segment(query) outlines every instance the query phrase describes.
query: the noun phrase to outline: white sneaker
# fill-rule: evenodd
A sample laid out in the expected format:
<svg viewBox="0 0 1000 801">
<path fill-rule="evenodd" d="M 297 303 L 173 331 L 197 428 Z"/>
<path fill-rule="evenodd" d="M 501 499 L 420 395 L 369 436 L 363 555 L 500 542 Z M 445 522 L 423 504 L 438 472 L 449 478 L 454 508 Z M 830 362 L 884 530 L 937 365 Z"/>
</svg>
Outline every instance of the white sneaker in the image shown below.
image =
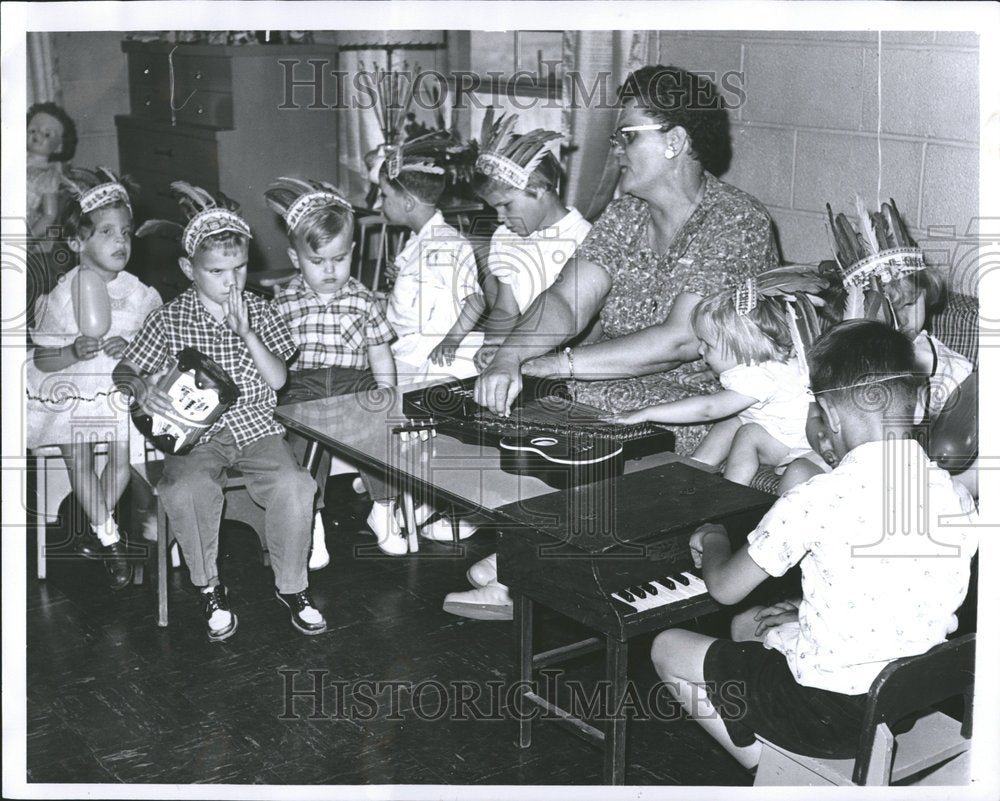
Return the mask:
<svg viewBox="0 0 1000 801">
<path fill-rule="evenodd" d="M 326 567 L 330 562 L 330 558 L 326 543 L 326 536 L 325 527 L 322 518 L 321 513 L 317 511 L 314 518 L 312 537 L 312 544 L 308 564 L 308 571 L 315 571 Z"/>
<path fill-rule="evenodd" d="M 469 582 L 476 588 L 483 588 L 494 582 L 497 582 L 498 571 L 497 570 L 497 554 L 494 553 L 473 564 L 467 571 L 466 575 Z"/>
<path fill-rule="evenodd" d="M 420 536 L 430 540 L 442 542 L 450 542 L 454 540 L 452 529 L 452 518 L 442 517 L 437 520 L 422 527 L 419 532 Z M 477 531 L 477 527 L 464 518 L 458 518 L 459 539 L 463 540 L 471 536 Z"/>
<path fill-rule="evenodd" d="M 407 541 L 396 518 L 395 502 L 391 501 L 387 503 L 374 502 L 366 523 L 378 539 L 378 547 L 385 553 L 391 555 L 405 555 L 408 551 Z"/>
<path fill-rule="evenodd" d="M 509 621 L 513 619 L 513 604 L 506 586 L 494 581 L 488 586 L 464 592 L 450 593 L 444 599 L 443 610 L 452 614 L 476 620 L 505 620 Z"/>
</svg>

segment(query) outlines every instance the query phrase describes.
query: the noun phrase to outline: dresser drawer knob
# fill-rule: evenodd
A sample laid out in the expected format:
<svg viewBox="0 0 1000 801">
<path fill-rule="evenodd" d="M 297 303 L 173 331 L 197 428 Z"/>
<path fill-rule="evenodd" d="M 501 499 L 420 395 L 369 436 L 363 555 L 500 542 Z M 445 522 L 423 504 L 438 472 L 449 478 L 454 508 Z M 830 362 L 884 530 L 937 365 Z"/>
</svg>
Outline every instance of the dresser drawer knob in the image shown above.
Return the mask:
<svg viewBox="0 0 1000 801">
<path fill-rule="evenodd" d="M 151 71 L 149 67 L 145 67 L 142 71 L 143 76 L 144 75 L 149 75 Z"/>
<path fill-rule="evenodd" d="M 154 148 L 153 151 L 155 155 L 169 158 L 173 158 L 173 152 L 172 148 Z"/>
<path fill-rule="evenodd" d="M 202 78 L 202 72 L 199 70 L 194 73 L 194 76 L 195 80 L 201 80 Z"/>
<path fill-rule="evenodd" d="M 196 110 L 196 114 L 199 115 L 203 115 L 205 110 L 203 106 L 199 105 Z"/>
<path fill-rule="evenodd" d="M 152 100 L 151 98 L 147 96 L 144 102 L 145 107 L 150 107 L 152 104 Z"/>
</svg>

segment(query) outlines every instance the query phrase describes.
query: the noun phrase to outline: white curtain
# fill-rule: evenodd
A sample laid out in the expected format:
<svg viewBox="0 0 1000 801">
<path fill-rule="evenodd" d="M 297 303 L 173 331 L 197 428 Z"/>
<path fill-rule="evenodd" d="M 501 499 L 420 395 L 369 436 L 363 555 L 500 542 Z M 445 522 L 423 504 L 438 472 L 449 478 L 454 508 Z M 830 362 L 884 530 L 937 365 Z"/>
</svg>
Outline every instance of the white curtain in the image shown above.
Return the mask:
<svg viewBox="0 0 1000 801">
<path fill-rule="evenodd" d="M 56 67 L 56 60 L 52 47 L 51 34 L 46 32 L 28 32 L 26 41 L 27 61 L 27 101 L 29 106 L 35 103 L 46 102 L 62 103 L 62 95 Z"/>
<path fill-rule="evenodd" d="M 618 168 L 611 155 L 608 139 L 615 125 L 617 111 L 613 106 L 617 90 L 628 73 L 644 65 L 658 63 L 659 35 L 654 31 L 565 31 L 563 38 L 563 53 L 564 75 L 563 86 L 564 130 L 569 131 L 571 142 L 579 148 L 569 156 L 567 167 L 567 185 L 564 193 L 566 202 L 577 207 L 584 216 L 591 220 L 598 216 L 613 196 L 618 182 Z M 575 103 L 571 77 L 570 72 L 576 75 Z M 593 92 L 594 87 L 603 85 L 607 91 Z"/>
</svg>

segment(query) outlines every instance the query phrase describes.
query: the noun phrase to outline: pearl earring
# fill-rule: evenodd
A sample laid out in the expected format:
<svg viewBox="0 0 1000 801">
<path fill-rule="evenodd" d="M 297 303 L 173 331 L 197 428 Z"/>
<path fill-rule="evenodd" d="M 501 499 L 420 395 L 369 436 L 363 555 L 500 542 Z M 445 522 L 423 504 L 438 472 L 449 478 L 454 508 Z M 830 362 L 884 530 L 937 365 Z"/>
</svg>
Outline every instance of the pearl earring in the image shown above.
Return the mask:
<svg viewBox="0 0 1000 801">
<path fill-rule="evenodd" d="M 667 147 L 664 152 L 664 157 L 669 160 L 675 158 L 677 154 L 676 150 L 671 147 Z"/>
</svg>

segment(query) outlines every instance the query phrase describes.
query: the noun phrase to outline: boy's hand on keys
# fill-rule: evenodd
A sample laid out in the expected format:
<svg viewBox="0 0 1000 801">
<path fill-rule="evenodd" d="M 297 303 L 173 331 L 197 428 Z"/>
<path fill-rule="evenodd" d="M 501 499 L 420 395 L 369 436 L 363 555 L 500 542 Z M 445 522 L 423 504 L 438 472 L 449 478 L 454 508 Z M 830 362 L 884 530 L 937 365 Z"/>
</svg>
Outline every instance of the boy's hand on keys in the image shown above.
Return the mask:
<svg viewBox="0 0 1000 801">
<path fill-rule="evenodd" d="M 786 622 L 798 620 L 798 605 L 791 601 L 782 601 L 762 609 L 753 617 L 758 623 L 755 634 L 759 636 L 767 630 L 778 626 Z"/>
<path fill-rule="evenodd" d="M 233 332 L 242 338 L 246 337 L 250 331 L 249 315 L 247 305 L 241 291 L 234 284 L 230 289 L 229 296 L 224 305 L 225 319 L 227 324 Z"/>
<path fill-rule="evenodd" d="M 695 568 L 701 568 L 704 546 L 704 541 L 705 537 L 719 532 L 723 537 L 727 537 L 724 527 L 718 524 L 708 523 L 701 526 L 692 533 L 689 542 L 691 553 Z"/>
<path fill-rule="evenodd" d="M 96 338 L 80 335 L 73 343 L 72 347 L 75 357 L 80 361 L 94 359 L 101 350 L 102 345 L 102 341 Z"/>
<path fill-rule="evenodd" d="M 123 337 L 115 336 L 103 340 L 102 345 L 102 349 L 107 355 L 117 359 L 123 355 L 128 343 Z"/>
</svg>

